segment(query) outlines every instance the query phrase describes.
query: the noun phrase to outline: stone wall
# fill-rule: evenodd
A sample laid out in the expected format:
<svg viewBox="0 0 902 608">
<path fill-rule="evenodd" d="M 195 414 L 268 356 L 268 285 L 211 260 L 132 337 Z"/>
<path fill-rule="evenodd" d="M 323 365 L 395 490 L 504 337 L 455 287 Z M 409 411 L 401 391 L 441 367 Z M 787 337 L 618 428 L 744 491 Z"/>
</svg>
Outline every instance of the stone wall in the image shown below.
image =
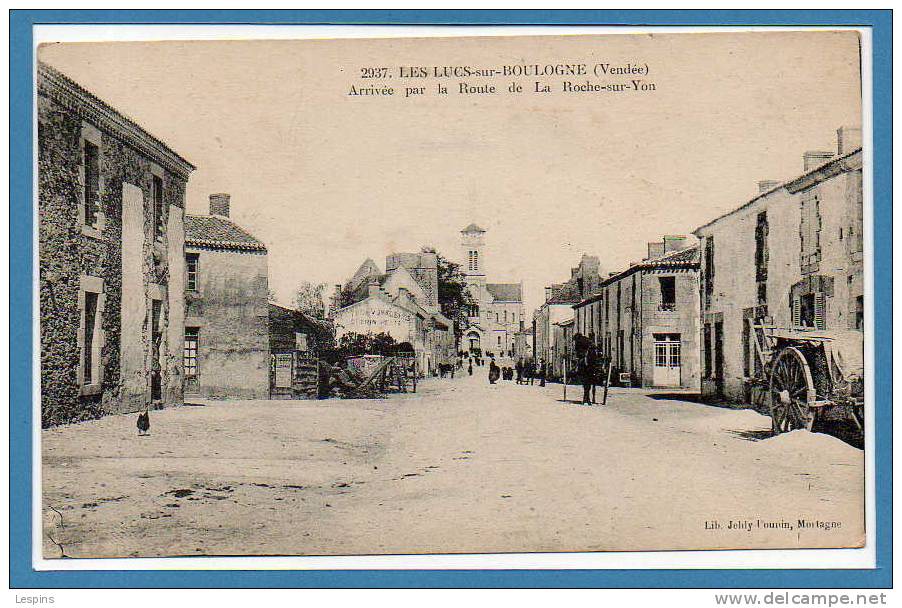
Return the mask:
<svg viewBox="0 0 902 608">
<path fill-rule="evenodd" d="M 41 92 L 37 99 L 38 121 L 39 269 L 40 295 L 42 426 L 48 426 L 98 417 L 104 413 L 137 409 L 135 403 L 123 403 L 120 357 L 123 301 L 148 298 L 147 286 L 153 282 L 166 284 L 168 280 L 168 261 L 165 254 L 155 259 L 152 245 L 151 161 L 111 133 L 94 129 L 83 120 L 77 108 L 65 107 Z M 84 276 L 102 283 L 103 309 L 100 313 L 100 326 L 103 340 L 100 355 L 101 382 L 97 390 L 85 395 L 79 381 L 79 331 L 83 302 L 80 294 Z M 131 184 L 143 194 L 145 241 L 140 247 L 144 290 L 122 294 L 122 217 L 123 191 Z M 80 213 L 82 197 L 81 173 L 82 136 L 86 129 L 99 133 L 100 163 L 100 221 L 98 230 L 83 229 Z M 184 208 L 185 180 L 163 170 L 165 207 Z M 145 352 L 149 352 L 149 328 L 146 321 L 139 339 Z M 140 408 L 149 400 L 149 377 L 145 375 L 147 391 L 141 395 Z M 169 319 L 167 302 L 164 306 L 163 319 Z M 170 381 L 164 371 L 164 385 Z"/>
<path fill-rule="evenodd" d="M 777 327 L 789 328 L 793 325 L 791 296 L 795 287 L 807 276 L 802 274 L 800 228 L 802 195 L 816 192 L 819 198 L 821 255 L 818 264 L 806 266 L 813 277 L 831 284 L 832 288 L 825 299 L 826 331 L 844 330 L 854 326 L 854 301 L 863 293 L 861 255 L 850 252 L 847 244 L 850 225 L 857 232 L 856 206 L 860 212 L 861 183 L 856 173 L 861 153 L 844 162 L 846 169 L 803 190 L 791 192 L 785 187 L 774 190 L 751 204 L 699 230 L 702 256 L 701 269 L 706 269 L 706 241 L 714 239 L 714 275 L 709 304 L 702 293 L 702 328 L 709 323 L 713 335 L 715 322 L 723 322 L 723 389 L 720 395 L 714 375 L 715 348 L 707 355 L 712 361 L 710 373 L 702 377 L 703 396 L 747 403 L 751 397 L 746 382 L 750 343 L 743 336 L 745 319 L 762 307 L 756 283 L 755 247 L 755 230 L 759 214 L 766 212 L 768 229 L 767 240 L 766 313 Z M 705 342 L 701 339 L 701 362 L 706 361 Z M 711 279 L 705 274 L 701 278 L 702 286 Z"/>
<path fill-rule="evenodd" d="M 263 399 L 269 396 L 269 321 L 267 256 L 265 252 L 199 248 L 188 245 L 186 251 L 198 254 L 198 291 L 185 293 L 186 307 L 185 327 L 199 327 L 198 370 L 198 392 L 201 396 L 219 398 Z"/>
</svg>

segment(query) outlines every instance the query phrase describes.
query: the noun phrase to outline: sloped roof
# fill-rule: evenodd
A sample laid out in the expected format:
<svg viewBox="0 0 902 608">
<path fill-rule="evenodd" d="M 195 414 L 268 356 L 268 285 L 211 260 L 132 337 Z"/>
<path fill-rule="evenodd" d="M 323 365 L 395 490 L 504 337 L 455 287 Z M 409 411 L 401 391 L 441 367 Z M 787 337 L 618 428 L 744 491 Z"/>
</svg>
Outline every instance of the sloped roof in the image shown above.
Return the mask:
<svg viewBox="0 0 902 608">
<path fill-rule="evenodd" d="M 38 61 L 36 86 L 40 95 L 46 95 L 62 104 L 69 110 L 79 115 L 101 130 L 111 133 L 148 157 L 186 180 L 195 167 L 161 140 L 150 133 L 133 120 L 104 101 L 58 70 L 47 64 Z"/>
<path fill-rule="evenodd" d="M 605 279 L 601 284 L 602 288 L 614 283 L 639 270 L 647 270 L 677 268 L 697 268 L 700 263 L 699 245 L 693 245 L 680 250 L 673 251 L 657 257 L 645 260 L 633 265 L 626 269 Z M 587 297 L 576 301 L 577 307 L 597 301 L 603 296 L 603 291 L 599 290 Z"/>
<path fill-rule="evenodd" d="M 470 232 L 486 232 L 486 231 L 474 223 L 471 223 L 471 224 L 464 228 L 461 232 L 465 233 Z"/>
<path fill-rule="evenodd" d="M 487 283 L 486 288 L 493 297 L 495 301 L 508 302 L 522 302 L 522 286 L 518 283 Z"/>
<path fill-rule="evenodd" d="M 190 246 L 265 252 L 266 248 L 265 244 L 245 230 L 229 220 L 218 216 L 207 216 L 185 215 L 185 243 Z"/>
<path fill-rule="evenodd" d="M 646 268 L 656 267 L 682 266 L 696 264 L 700 263 L 699 245 L 693 245 L 683 249 L 671 252 L 658 257 L 643 261 L 640 265 Z"/>
<path fill-rule="evenodd" d="M 579 302 L 581 298 L 580 294 L 576 286 L 568 283 L 562 285 L 560 288 L 554 291 L 551 298 L 546 302 L 550 304 L 573 304 Z"/>
</svg>

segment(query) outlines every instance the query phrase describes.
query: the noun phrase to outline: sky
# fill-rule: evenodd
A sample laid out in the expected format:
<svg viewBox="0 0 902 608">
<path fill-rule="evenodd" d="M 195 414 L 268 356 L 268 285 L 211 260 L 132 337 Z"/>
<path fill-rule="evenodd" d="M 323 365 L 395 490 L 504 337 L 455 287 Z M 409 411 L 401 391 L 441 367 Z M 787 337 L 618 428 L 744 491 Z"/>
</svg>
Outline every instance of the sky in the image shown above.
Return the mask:
<svg viewBox="0 0 902 608">
<path fill-rule="evenodd" d="M 565 281 L 583 253 L 599 256 L 604 274 L 644 258 L 647 243 L 667 234 L 685 234 L 754 197 L 758 179 L 788 179 L 801 173 L 805 150 L 835 150 L 837 127 L 861 124 L 858 37 L 854 32 L 781 32 L 576 36 L 326 40 L 64 43 L 41 46 L 38 56 L 131 118 L 198 167 L 187 183 L 187 213 L 207 213 L 209 193 L 231 193 L 231 217 L 268 246 L 270 289 L 286 304 L 301 282 L 343 283 L 368 256 L 382 266 L 386 254 L 432 245 L 448 258 L 462 261 L 459 230 L 474 221 L 487 230 L 484 260 L 489 282 L 524 282 L 527 312 L 541 304 L 544 285 Z M 487 66 L 563 63 L 648 65 L 654 92 L 616 93 L 562 93 L 559 81 L 623 82 L 630 78 L 586 77 L 540 79 L 553 87 L 552 94 L 532 93 L 535 78 L 448 78 L 453 95 L 434 95 L 437 79 L 400 79 L 400 66 Z M 382 82 L 399 90 L 393 97 L 350 96 L 350 87 Z M 391 66 L 394 81 L 360 80 L 364 66 Z M 456 95 L 458 83 L 495 84 L 499 94 Z M 425 85 L 430 94 L 404 99 L 403 87 Z M 507 86 L 516 79 L 525 92 L 508 95 Z"/>
</svg>

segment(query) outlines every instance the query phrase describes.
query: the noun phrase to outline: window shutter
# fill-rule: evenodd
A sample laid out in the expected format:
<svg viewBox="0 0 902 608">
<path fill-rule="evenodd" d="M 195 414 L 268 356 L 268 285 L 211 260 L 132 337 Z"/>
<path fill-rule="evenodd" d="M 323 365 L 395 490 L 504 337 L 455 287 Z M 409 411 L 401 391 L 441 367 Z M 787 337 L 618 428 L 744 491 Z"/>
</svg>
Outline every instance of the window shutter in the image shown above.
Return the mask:
<svg viewBox="0 0 902 608">
<path fill-rule="evenodd" d="M 822 292 L 817 292 L 814 299 L 815 303 L 814 309 L 815 325 L 818 330 L 822 330 L 826 329 L 825 318 L 825 294 Z"/>
<path fill-rule="evenodd" d="M 801 323 L 800 316 L 800 311 L 801 305 L 800 297 L 797 296 L 792 299 L 791 307 L 792 321 L 792 327 L 800 327 Z"/>
</svg>

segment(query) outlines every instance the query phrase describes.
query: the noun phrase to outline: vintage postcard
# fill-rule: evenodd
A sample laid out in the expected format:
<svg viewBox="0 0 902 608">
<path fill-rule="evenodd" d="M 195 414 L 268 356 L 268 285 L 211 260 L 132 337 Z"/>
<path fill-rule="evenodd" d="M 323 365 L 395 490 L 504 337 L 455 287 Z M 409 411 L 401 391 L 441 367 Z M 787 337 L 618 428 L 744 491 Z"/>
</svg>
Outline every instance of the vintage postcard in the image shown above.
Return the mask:
<svg viewBox="0 0 902 608">
<path fill-rule="evenodd" d="M 861 36 L 856 30 L 792 30 L 307 39 L 244 39 L 44 43 L 36 50 L 36 200 L 40 375 L 40 541 L 42 559 L 213 556 L 305 556 L 851 548 L 864 547 L 870 327 L 867 130 L 863 131 Z"/>
</svg>

